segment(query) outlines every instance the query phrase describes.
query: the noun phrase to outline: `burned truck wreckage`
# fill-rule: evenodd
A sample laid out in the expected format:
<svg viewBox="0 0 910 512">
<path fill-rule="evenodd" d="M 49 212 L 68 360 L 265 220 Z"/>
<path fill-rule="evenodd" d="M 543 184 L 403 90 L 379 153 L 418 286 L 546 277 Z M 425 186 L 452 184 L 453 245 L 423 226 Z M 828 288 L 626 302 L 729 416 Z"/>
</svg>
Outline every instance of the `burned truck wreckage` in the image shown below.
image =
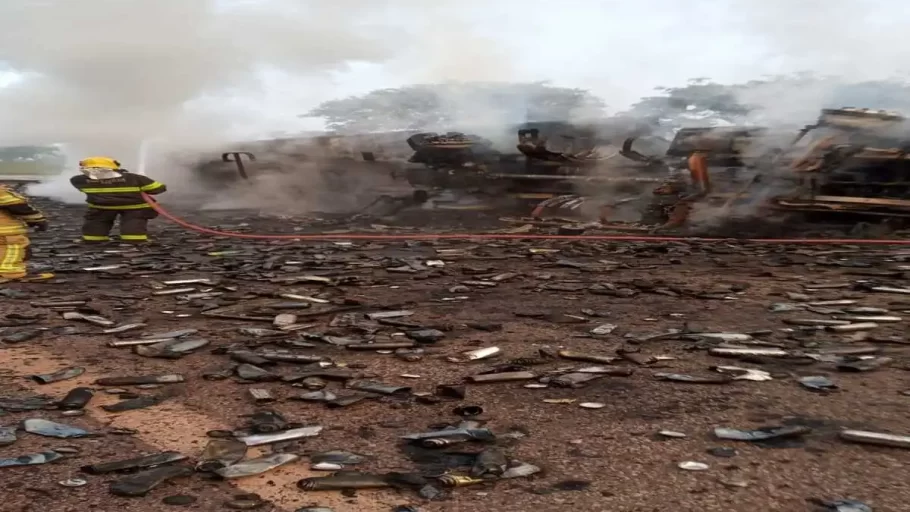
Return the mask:
<svg viewBox="0 0 910 512">
<path fill-rule="evenodd" d="M 895 113 L 852 108 L 824 109 L 817 122 L 802 129 L 794 136 L 762 128 L 744 127 L 683 129 L 678 132 L 664 158 L 672 175 L 663 185 L 654 191 L 656 203 L 663 206 L 663 219 L 669 228 L 683 225 L 691 212 L 701 209 L 710 211 L 713 218 L 753 217 L 757 218 L 802 213 L 818 219 L 817 212 L 834 217 L 838 214 L 893 221 L 910 218 L 910 132 L 905 118 Z"/>
<path fill-rule="evenodd" d="M 664 175 L 663 167 L 646 158 L 636 159 L 625 156 L 632 153 L 621 144 L 629 132 L 605 125 L 580 128 L 564 123 L 530 123 L 517 128 L 518 138 L 517 151 L 507 152 L 496 150 L 490 141 L 475 136 L 458 133 L 436 134 L 419 134 L 409 137 L 408 142 L 415 152 L 408 163 L 421 165 L 407 169 L 408 183 L 430 195 L 435 191 L 455 188 L 468 193 L 494 198 L 507 198 L 521 202 L 539 202 L 563 198 L 574 199 L 580 192 L 595 197 L 618 193 L 628 193 L 640 189 L 642 183 L 658 183 Z"/>
<path fill-rule="evenodd" d="M 910 218 L 910 131 L 905 118 L 896 113 L 858 108 L 824 109 L 816 122 L 794 133 L 760 127 L 704 127 L 680 129 L 670 142 L 652 135 L 651 126 L 622 119 L 585 126 L 559 122 L 527 123 L 512 129 L 512 145 L 461 132 L 437 133 L 397 132 L 270 141 L 226 151 L 219 160 L 198 166 L 199 174 L 219 183 L 231 175 L 249 179 L 253 172 L 293 172 L 294 165 L 310 160 L 317 161 L 329 189 L 350 193 L 359 176 L 384 177 L 391 183 L 407 183 L 413 192 L 395 197 L 373 189 L 357 189 L 357 193 L 403 206 L 478 209 L 522 205 L 536 217 L 579 217 L 606 223 L 630 221 L 665 229 L 686 227 L 703 216 L 722 221 L 728 219 L 847 214 L 892 222 Z M 480 199 L 469 206 L 458 206 L 463 198 Z"/>
</svg>

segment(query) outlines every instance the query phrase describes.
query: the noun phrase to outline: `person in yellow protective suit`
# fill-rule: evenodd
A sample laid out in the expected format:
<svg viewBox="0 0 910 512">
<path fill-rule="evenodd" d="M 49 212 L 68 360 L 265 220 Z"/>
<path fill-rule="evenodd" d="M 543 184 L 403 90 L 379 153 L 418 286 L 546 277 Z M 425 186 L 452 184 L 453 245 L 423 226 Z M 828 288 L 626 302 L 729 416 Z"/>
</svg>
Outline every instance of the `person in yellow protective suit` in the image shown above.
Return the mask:
<svg viewBox="0 0 910 512">
<path fill-rule="evenodd" d="M 110 242 L 110 233 L 118 216 L 120 223 L 120 240 L 129 243 L 143 243 L 148 241 L 147 223 L 158 215 L 141 196 L 142 192 L 152 195 L 167 191 L 165 185 L 146 176 L 130 173 L 121 167 L 120 162 L 108 157 L 90 157 L 79 162 L 81 174 L 71 178 L 71 184 L 86 195 L 87 208 L 82 229 L 83 242 Z"/>
<path fill-rule="evenodd" d="M 48 223 L 42 212 L 32 206 L 26 198 L 4 186 L 0 185 L 0 282 L 7 282 L 13 280 L 40 280 L 55 277 L 50 272 L 28 277 L 26 263 L 30 241 L 28 235 L 29 226 L 39 231 L 47 230 Z"/>
</svg>

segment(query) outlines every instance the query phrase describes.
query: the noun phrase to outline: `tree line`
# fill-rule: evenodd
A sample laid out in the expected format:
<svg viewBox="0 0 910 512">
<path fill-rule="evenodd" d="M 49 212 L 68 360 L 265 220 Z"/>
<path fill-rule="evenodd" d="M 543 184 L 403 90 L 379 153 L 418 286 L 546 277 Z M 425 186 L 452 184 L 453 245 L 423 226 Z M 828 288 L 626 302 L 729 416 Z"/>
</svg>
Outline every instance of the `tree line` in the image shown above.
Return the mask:
<svg viewBox="0 0 910 512">
<path fill-rule="evenodd" d="M 342 134 L 400 130 L 415 131 L 441 131 L 467 129 L 473 126 L 517 124 L 540 121 L 601 120 L 607 118 L 608 101 L 584 89 L 555 86 L 548 82 L 512 83 L 469 82 L 465 83 L 421 84 L 398 88 L 376 90 L 363 95 L 326 101 L 303 116 L 323 118 L 328 130 Z M 722 84 L 707 78 L 695 78 L 680 87 L 660 87 L 613 117 L 627 117 L 650 122 L 660 131 L 667 133 L 687 124 L 724 123 L 736 124 L 760 111 L 773 101 L 804 103 L 802 98 L 787 98 L 796 93 L 809 94 L 813 102 L 821 102 L 827 107 L 850 106 L 894 110 L 910 115 L 910 84 L 894 80 L 847 83 L 837 79 L 803 74 L 772 77 L 736 84 Z M 54 158 L 59 154 L 57 148 L 40 146 L 0 147 L 0 162 Z M 811 95 L 823 94 L 822 99 Z"/>
<path fill-rule="evenodd" d="M 329 130 L 341 133 L 358 133 L 395 130 L 436 131 L 463 127 L 475 119 L 480 123 L 485 119 L 502 120 L 512 123 L 606 118 L 607 100 L 583 89 L 554 86 L 546 82 L 531 83 L 476 83 L 426 84 L 373 91 L 364 95 L 326 101 L 304 115 L 324 119 Z M 826 108 L 849 106 L 900 111 L 910 115 L 910 84 L 897 81 L 873 81 L 849 83 L 833 78 L 798 74 L 773 77 L 736 84 L 721 84 L 706 78 L 694 78 L 682 87 L 658 87 L 654 94 L 643 97 L 630 107 L 616 115 L 650 120 L 672 130 L 697 118 L 700 123 L 714 121 L 734 124 L 760 111 L 770 101 L 806 103 L 802 98 L 786 98 L 797 93 L 814 94 L 811 101 L 821 101 Z"/>
</svg>

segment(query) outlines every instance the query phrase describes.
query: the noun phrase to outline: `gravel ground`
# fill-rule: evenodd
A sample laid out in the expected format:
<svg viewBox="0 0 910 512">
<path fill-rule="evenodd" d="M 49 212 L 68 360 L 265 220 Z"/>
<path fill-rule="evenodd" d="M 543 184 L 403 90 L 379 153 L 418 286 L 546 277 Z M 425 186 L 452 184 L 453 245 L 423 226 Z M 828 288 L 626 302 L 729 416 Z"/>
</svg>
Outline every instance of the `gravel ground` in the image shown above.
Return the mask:
<svg viewBox="0 0 910 512">
<path fill-rule="evenodd" d="M 876 307 L 889 312 L 859 315 L 901 317 L 910 306 L 903 294 L 870 291 L 869 286 L 907 287 L 907 252 L 894 247 L 782 246 L 526 241 L 488 242 L 261 242 L 208 238 L 160 221 L 154 225 L 158 243 L 141 251 L 125 247 L 87 248 L 73 242 L 78 230 L 78 208 L 47 206 L 55 221 L 54 231 L 34 237 L 34 264 L 54 267 L 58 278 L 48 283 L 0 285 L 0 314 L 7 316 L 0 331 L 0 395 L 16 397 L 37 393 L 59 398 L 80 384 L 98 390 L 82 416 L 67 417 L 53 407 L 0 415 L 0 426 L 13 426 L 28 418 L 45 418 L 98 433 L 90 438 L 56 439 L 19 431 L 17 442 L 0 448 L 0 458 L 68 447 L 64 459 L 43 465 L 2 468 L 3 511 L 97 511 L 230 510 L 235 494 L 256 493 L 265 501 L 259 509 L 292 511 L 308 505 L 328 506 L 337 512 L 391 511 L 404 504 L 423 511 L 563 509 L 628 512 L 825 511 L 810 500 L 859 499 L 877 512 L 906 512 L 910 494 L 906 470 L 910 453 L 900 448 L 852 444 L 838 438 L 844 428 L 909 435 L 906 323 L 879 322 L 872 330 L 848 333 L 800 330 L 784 320 L 847 317 L 851 307 Z M 427 501 L 414 489 L 306 492 L 295 487 L 298 479 L 325 474 L 311 469 L 307 455 L 336 448 L 370 456 L 355 469 L 369 473 L 438 473 L 440 469 L 404 450 L 399 436 L 458 423 L 455 406 L 482 405 L 481 421 L 510 459 L 540 466 L 538 475 L 449 489 L 428 480 L 440 496 Z M 271 449 L 301 455 L 299 460 L 261 475 L 224 482 L 200 474 L 163 483 L 142 497 L 113 497 L 107 485 L 125 475 L 86 475 L 79 467 L 171 449 L 187 455 L 189 467 L 200 455 L 211 430 L 244 428 L 248 414 L 271 408 L 294 422 L 325 427 L 318 436 Z M 324 358 L 359 378 L 411 388 L 410 394 L 376 397 L 340 409 L 292 399 L 309 391 L 282 381 L 249 383 L 232 376 L 215 381 L 202 376 L 231 366 L 229 351 L 280 348 Z M 120 399 L 93 382 L 102 376 L 181 374 L 186 382 L 149 389 L 126 388 L 128 393 L 164 395 L 162 404 L 112 415 L 99 407 Z M 178 329 L 194 329 L 211 344 L 179 359 L 151 358 L 107 343 Z M 444 336 L 407 361 L 401 354 L 349 350 L 326 342 L 326 337 L 399 342 L 416 327 L 438 329 Z M 291 310 L 306 327 L 277 338 L 257 337 L 241 328 L 273 329 L 268 321 L 213 318 L 211 312 L 272 318 L 276 302 L 299 301 L 278 294 L 317 298 L 305 309 Z M 240 219 L 236 213 L 189 215 L 199 223 L 255 232 L 327 229 L 325 224 L 276 218 Z M 740 360 L 709 355 L 720 342 L 697 333 L 752 333 L 742 346 L 785 349 L 791 357 Z M 535 380 L 469 385 L 463 400 L 433 396 L 438 384 L 462 384 L 465 377 L 494 369 L 534 371 Z M 749 429 L 783 425 L 808 427 L 802 436 L 766 444 L 717 439 L 714 427 Z M 40 306 L 40 302 L 89 299 L 85 313 L 100 315 L 120 325 L 139 322 L 147 325 L 117 336 L 85 321 L 62 319 L 63 309 Z M 576 388 L 524 386 L 572 369 L 593 366 L 630 370 L 630 375 L 605 375 Z M 838 370 L 839 350 L 890 358 L 880 368 L 859 372 Z M 608 365 L 556 357 L 530 367 L 518 358 L 537 358 L 541 349 L 620 358 Z M 153 293 L 180 287 L 164 280 L 214 278 L 218 285 L 191 284 L 195 293 L 223 293 L 194 299 Z M 761 370 L 770 381 L 719 380 L 718 364 Z M 74 366 L 86 368 L 78 377 L 42 386 L 28 377 Z M 365 313 L 400 309 L 414 311 L 397 326 L 366 321 Z M 502 351 L 495 357 L 475 362 L 454 362 L 464 351 L 494 346 Z M 820 393 L 799 384 L 804 376 L 827 376 L 838 388 Z M 411 232 L 387 220 L 365 219 L 361 224 L 376 232 Z M 284 377 L 314 368 L 281 362 L 266 369 Z M 486 445 L 467 442 L 446 449 L 469 459 Z M 712 378 L 713 384 L 660 379 L 662 372 Z M 267 388 L 276 401 L 257 405 L 247 390 Z M 177 507 L 161 501 L 175 495 L 193 496 L 192 504 Z M 41 335 L 24 342 L 9 337 L 38 328 Z M 337 324 L 344 312 L 359 320 L 354 328 Z M 682 462 L 703 462 L 707 470 L 681 470 Z M 77 477 L 88 483 L 70 488 L 58 483 Z M 826 300 L 851 300 L 852 304 L 811 306 Z M 592 336 L 591 330 L 612 323 L 612 332 Z M 343 393 L 343 383 L 328 381 L 326 389 Z M 314 344 L 312 348 L 289 348 L 288 341 Z"/>
</svg>

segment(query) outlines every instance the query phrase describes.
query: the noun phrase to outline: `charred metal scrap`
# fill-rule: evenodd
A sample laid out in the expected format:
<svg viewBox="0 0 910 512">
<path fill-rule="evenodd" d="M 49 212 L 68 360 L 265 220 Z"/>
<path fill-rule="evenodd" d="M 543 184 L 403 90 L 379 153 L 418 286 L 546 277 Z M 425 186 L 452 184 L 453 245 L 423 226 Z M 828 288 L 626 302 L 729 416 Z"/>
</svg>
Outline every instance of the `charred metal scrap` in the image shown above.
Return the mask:
<svg viewBox="0 0 910 512">
<path fill-rule="evenodd" d="M 392 182 L 404 180 L 413 188 L 413 194 L 400 198 L 382 196 L 376 201 L 397 203 L 401 207 L 417 205 L 446 194 L 484 198 L 481 208 L 494 209 L 517 205 L 536 205 L 532 216 L 578 216 L 603 222 L 632 221 L 667 229 L 688 226 L 691 211 L 705 210 L 718 219 L 759 218 L 775 215 L 812 214 L 836 219 L 848 214 L 894 223 L 910 217 L 908 169 L 910 140 L 905 118 L 897 113 L 847 107 L 823 110 L 818 120 L 795 133 L 750 126 L 684 128 L 670 142 L 653 136 L 651 126 L 619 117 L 588 125 L 553 122 L 526 123 L 512 128 L 517 144 L 511 147 L 475 134 L 457 132 L 439 133 L 392 132 L 358 135 L 339 135 L 267 141 L 235 145 L 218 158 L 196 166 L 200 175 L 221 183 L 230 174 L 248 175 L 263 172 L 292 172 L 296 162 L 318 159 L 325 164 L 326 181 L 339 191 L 362 173 L 387 176 Z"/>
</svg>

